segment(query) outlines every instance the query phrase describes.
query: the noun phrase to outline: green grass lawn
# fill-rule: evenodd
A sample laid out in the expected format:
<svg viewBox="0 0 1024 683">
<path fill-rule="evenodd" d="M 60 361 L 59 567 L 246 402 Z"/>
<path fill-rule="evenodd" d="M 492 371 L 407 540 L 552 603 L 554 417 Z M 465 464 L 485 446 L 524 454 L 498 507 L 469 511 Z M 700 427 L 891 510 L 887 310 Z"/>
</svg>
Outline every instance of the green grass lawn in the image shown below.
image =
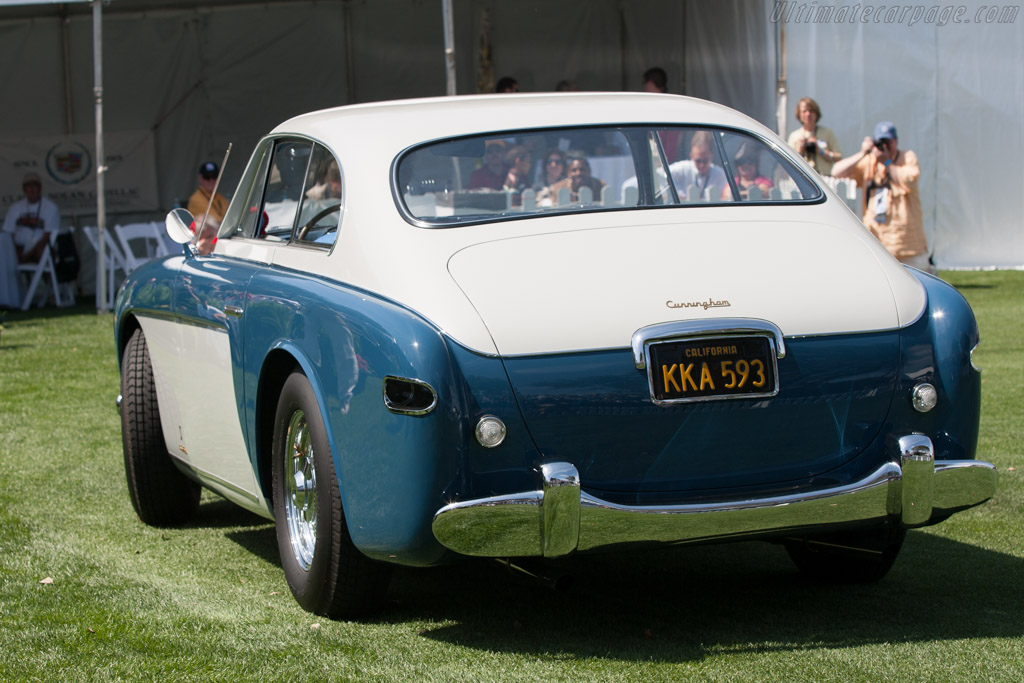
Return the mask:
<svg viewBox="0 0 1024 683">
<path fill-rule="evenodd" d="M 0 342 L 0 681 L 171 681 L 428 680 L 971 681 L 1024 681 L 1024 433 L 1024 272 L 950 272 L 942 274 L 968 297 L 980 321 L 982 344 L 975 358 L 983 368 L 983 412 L 979 456 L 1000 468 L 1000 488 L 994 500 L 935 527 L 911 532 L 893 571 L 881 583 L 865 586 L 826 586 L 803 582 L 781 547 L 756 543 L 686 548 L 633 556 L 599 556 L 573 560 L 574 589 L 554 594 L 487 561 L 429 570 L 398 570 L 383 611 L 363 623 L 333 622 L 307 614 L 292 599 L 279 566 L 273 526 L 207 492 L 197 520 L 185 529 L 153 529 L 139 523 L 130 505 L 124 478 L 118 415 L 114 404 L 118 383 L 110 315 L 97 315 L 91 308 L 8 314 Z"/>
</svg>

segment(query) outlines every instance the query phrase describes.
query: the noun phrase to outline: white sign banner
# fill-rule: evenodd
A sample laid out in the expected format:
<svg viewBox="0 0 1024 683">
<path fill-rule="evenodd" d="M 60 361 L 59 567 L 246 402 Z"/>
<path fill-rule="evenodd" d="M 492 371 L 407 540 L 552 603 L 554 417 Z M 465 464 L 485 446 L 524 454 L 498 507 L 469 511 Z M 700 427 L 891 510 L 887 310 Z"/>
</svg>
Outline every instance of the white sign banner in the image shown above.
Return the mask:
<svg viewBox="0 0 1024 683">
<path fill-rule="evenodd" d="M 40 177 L 44 195 L 58 204 L 62 215 L 92 215 L 97 214 L 95 135 L 62 135 L 0 140 L 0 214 L 6 215 L 8 208 L 22 197 L 22 185 L 25 174 L 34 173 Z M 104 133 L 107 171 L 105 178 L 106 209 L 109 214 L 160 211 L 157 187 L 153 136 L 151 130 Z"/>
</svg>

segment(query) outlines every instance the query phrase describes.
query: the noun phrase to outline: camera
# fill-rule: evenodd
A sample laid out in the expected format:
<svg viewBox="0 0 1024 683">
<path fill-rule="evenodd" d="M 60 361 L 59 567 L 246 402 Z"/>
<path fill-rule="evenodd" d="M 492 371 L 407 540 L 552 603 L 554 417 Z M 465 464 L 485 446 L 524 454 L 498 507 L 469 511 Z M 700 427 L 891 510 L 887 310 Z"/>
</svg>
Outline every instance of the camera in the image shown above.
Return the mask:
<svg viewBox="0 0 1024 683">
<path fill-rule="evenodd" d="M 883 153 L 887 153 L 888 151 L 886 143 L 886 140 L 877 140 L 874 144 L 879 151 Z"/>
<path fill-rule="evenodd" d="M 813 157 L 818 152 L 824 154 L 828 146 L 826 141 L 820 139 L 815 142 L 809 140 L 805 142 L 805 145 L 803 153 L 806 157 Z"/>
</svg>

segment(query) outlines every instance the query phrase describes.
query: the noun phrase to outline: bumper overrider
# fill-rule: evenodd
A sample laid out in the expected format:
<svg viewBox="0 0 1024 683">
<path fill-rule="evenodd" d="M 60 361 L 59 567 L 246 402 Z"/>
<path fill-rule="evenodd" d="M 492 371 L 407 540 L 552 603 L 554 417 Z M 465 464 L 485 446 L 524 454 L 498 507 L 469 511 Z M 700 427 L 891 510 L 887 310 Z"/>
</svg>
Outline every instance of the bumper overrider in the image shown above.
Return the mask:
<svg viewBox="0 0 1024 683">
<path fill-rule="evenodd" d="M 923 526 L 990 499 L 995 492 L 998 474 L 993 464 L 974 460 L 935 460 L 933 443 L 926 435 L 912 434 L 895 440 L 893 458 L 863 479 L 847 485 L 787 495 L 702 504 L 655 506 L 625 506 L 603 501 L 582 491 L 578 470 L 568 462 L 553 462 L 540 465 L 541 486 L 539 490 L 451 503 L 434 514 L 433 533 L 440 543 L 459 554 L 488 557 L 561 557 L 576 551 L 597 550 L 624 543 L 672 544 L 788 534 L 893 520 L 907 527 Z"/>
</svg>

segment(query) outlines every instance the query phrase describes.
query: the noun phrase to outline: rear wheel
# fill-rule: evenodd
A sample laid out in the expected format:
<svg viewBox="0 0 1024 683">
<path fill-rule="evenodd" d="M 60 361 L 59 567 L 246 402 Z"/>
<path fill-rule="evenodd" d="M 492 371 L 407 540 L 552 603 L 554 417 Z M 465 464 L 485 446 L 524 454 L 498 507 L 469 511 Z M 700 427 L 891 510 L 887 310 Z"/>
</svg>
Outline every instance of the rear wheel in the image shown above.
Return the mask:
<svg viewBox="0 0 1024 683">
<path fill-rule="evenodd" d="M 905 528 L 894 527 L 876 530 L 838 533 L 801 539 L 787 540 L 784 544 L 791 558 L 803 574 L 816 580 L 838 583 L 867 583 L 879 580 L 891 569 L 903 544 L 906 532 Z"/>
<path fill-rule="evenodd" d="M 145 337 L 141 329 L 137 329 L 130 338 L 123 354 L 121 374 L 121 409 L 123 449 L 127 481 L 132 504 L 138 516 L 144 523 L 155 526 L 170 526 L 185 523 L 193 517 L 198 507 L 201 491 L 199 485 L 186 477 L 174 464 L 165 446 L 151 361 Z"/>
<path fill-rule="evenodd" d="M 335 618 L 350 618 L 364 614 L 375 606 L 386 590 L 391 568 L 366 558 L 353 544 L 346 525 L 334 467 L 318 405 L 310 383 L 304 374 L 296 370 L 283 385 L 274 421 L 273 451 L 273 494 L 277 536 L 282 565 L 291 591 L 300 605 L 310 612 Z"/>
</svg>

